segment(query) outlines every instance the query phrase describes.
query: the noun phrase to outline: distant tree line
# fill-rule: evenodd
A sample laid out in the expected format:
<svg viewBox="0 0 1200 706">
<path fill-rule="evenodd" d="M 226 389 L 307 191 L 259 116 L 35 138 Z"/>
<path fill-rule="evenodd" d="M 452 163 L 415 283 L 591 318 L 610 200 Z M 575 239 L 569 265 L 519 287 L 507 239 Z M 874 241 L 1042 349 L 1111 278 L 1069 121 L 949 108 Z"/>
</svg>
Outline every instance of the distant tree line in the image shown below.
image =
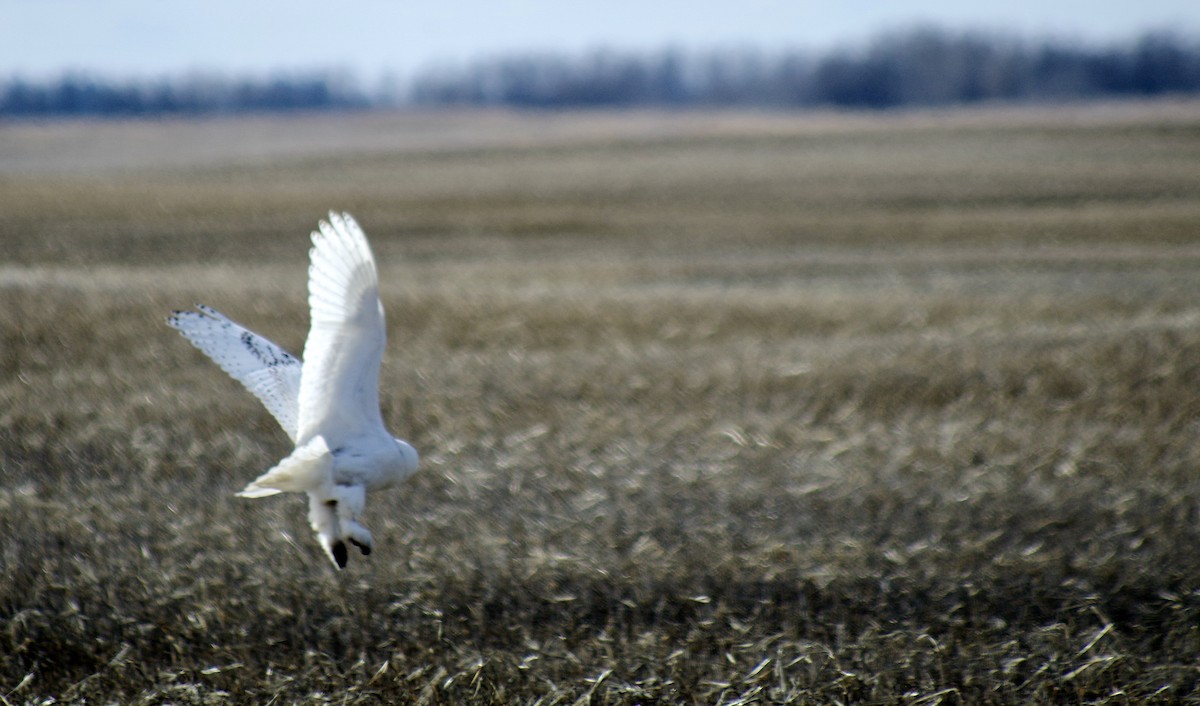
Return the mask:
<svg viewBox="0 0 1200 706">
<path fill-rule="evenodd" d="M 196 76 L 151 80 L 113 81 L 76 73 L 40 83 L 16 78 L 0 83 L 0 117 L 25 117 L 55 115 L 142 115 L 348 109 L 397 104 L 428 106 L 460 105 L 553 108 L 680 106 L 834 107 L 880 109 L 901 106 L 933 106 L 991 101 L 1028 102 L 1200 93 L 1200 43 L 1169 32 L 1147 33 L 1130 41 L 1097 47 L 1053 38 L 1035 41 L 996 34 L 921 28 L 881 34 L 860 46 L 815 55 L 808 52 L 741 49 L 630 51 L 602 50 L 576 54 L 548 53 L 513 54 L 424 69 L 406 83 L 374 94 L 361 90 L 351 76 L 337 72 L 289 74 L 260 79 Z"/>
<path fill-rule="evenodd" d="M 644 106 L 723 106 L 888 108 L 898 106 L 928 106 L 993 101 L 1058 101 L 1108 97 L 1131 97 L 1200 92 L 1200 44 L 1169 33 L 1149 33 L 1122 45 L 1092 47 L 1060 40 L 1029 41 L 987 33 L 953 33 L 936 29 L 917 29 L 879 35 L 862 47 L 839 49 L 817 57 L 802 51 L 763 52 L 751 49 L 690 52 L 672 48 L 650 53 L 626 53 L 602 50 L 583 55 L 539 54 L 505 56 L 426 72 L 412 83 L 411 102 L 427 105 L 463 104 L 532 107 Z"/>
<path fill-rule="evenodd" d="M 150 80 L 107 80 L 74 71 L 55 80 L 36 82 L 16 78 L 0 83 L 0 116 L 11 117 L 58 116 L 121 116 L 341 109 L 368 107 L 372 102 L 345 74 L 326 72 L 280 75 L 267 78 L 233 78 L 216 75 L 198 75 Z"/>
</svg>

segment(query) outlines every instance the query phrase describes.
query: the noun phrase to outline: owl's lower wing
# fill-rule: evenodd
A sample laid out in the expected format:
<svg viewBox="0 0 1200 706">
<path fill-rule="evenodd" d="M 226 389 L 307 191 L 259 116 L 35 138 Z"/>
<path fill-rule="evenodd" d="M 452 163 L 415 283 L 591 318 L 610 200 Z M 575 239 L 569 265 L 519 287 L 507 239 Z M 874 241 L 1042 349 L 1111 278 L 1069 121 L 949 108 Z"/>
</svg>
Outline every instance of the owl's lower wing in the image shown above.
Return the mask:
<svg viewBox="0 0 1200 706">
<path fill-rule="evenodd" d="M 259 399 L 293 441 L 297 438 L 299 398 L 302 368 L 302 362 L 271 341 L 251 331 L 207 306 L 197 305 L 198 311 L 177 311 L 167 318 L 167 323 L 178 331 Z"/>
</svg>

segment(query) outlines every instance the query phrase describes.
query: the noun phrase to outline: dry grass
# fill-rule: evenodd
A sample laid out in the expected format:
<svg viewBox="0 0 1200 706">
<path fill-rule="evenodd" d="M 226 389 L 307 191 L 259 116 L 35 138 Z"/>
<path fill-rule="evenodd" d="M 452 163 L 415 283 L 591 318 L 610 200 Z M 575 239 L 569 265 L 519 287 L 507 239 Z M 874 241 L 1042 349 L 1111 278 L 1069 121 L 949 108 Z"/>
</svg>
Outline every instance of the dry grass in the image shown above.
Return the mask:
<svg viewBox="0 0 1200 706">
<path fill-rule="evenodd" d="M 601 135 L 563 115 L 553 138 L 461 144 L 440 132 L 434 148 L 218 161 L 205 167 L 11 173 L 0 179 L 0 397 L 0 703 L 773 703 L 1131 703 L 1200 701 L 1200 395 L 1200 109 L 1187 105 L 1089 116 L 1045 113 L 847 119 L 721 116 L 721 129 L 695 129 L 699 116 L 639 116 L 625 134 L 616 115 Z M 309 535 L 298 498 L 239 501 L 231 493 L 289 449 L 266 411 L 161 323 L 166 311 L 202 299 L 298 352 L 304 333 L 305 234 L 327 207 L 354 211 L 374 239 L 392 334 L 384 371 L 384 417 L 424 453 L 424 470 L 401 490 L 372 498 L 368 512 L 378 552 L 335 575 Z M 76 137 L 45 141 L 46 160 L 57 165 Z"/>
</svg>

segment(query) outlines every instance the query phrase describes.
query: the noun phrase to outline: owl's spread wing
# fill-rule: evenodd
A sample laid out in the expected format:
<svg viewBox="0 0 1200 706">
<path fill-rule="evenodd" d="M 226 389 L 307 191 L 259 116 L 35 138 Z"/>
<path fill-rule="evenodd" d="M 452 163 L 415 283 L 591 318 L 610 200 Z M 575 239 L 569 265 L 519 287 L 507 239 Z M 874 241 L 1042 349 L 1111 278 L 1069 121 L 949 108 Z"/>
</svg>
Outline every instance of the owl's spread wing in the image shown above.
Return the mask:
<svg viewBox="0 0 1200 706">
<path fill-rule="evenodd" d="M 198 311 L 177 311 L 167 318 L 167 323 L 176 329 L 261 401 L 293 441 L 297 440 L 299 400 L 302 376 L 302 362 L 269 340 L 251 331 L 207 306 L 197 305 Z"/>
<path fill-rule="evenodd" d="M 310 251 L 309 294 L 311 325 L 304 351 L 304 368 L 299 391 L 297 438 L 302 441 L 320 433 L 333 448 L 344 442 L 382 429 L 378 390 L 380 365 L 385 345 L 385 325 L 374 260 L 363 231 L 349 214 L 330 213 L 329 222 L 320 222 L 319 231 L 312 234 L 313 247 Z"/>
</svg>

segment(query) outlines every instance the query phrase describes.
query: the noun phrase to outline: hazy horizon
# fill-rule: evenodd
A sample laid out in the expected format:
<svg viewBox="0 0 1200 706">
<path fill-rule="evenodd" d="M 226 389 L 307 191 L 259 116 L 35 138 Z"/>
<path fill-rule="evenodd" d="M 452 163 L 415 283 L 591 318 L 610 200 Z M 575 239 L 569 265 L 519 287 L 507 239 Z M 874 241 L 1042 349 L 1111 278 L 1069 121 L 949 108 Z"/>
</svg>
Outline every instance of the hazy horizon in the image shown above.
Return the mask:
<svg viewBox="0 0 1200 706">
<path fill-rule="evenodd" d="M 671 46 L 688 49 L 734 46 L 822 50 L 862 41 L 883 31 L 922 25 L 1040 37 L 1051 36 L 1092 43 L 1120 41 L 1146 31 L 1167 30 L 1200 35 L 1200 4 L 1178 0 L 1149 0 L 1137 4 L 1023 0 L 987 6 L 967 6 L 947 0 L 915 0 L 898 5 L 856 1 L 835 5 L 775 0 L 750 0 L 740 3 L 666 1 L 649 6 L 630 0 L 560 4 L 514 0 L 495 2 L 468 0 L 451 5 L 404 6 L 382 0 L 356 2 L 355 12 L 310 0 L 270 0 L 253 4 L 219 0 L 203 3 L 160 3 L 153 0 L 113 0 L 96 4 L 72 0 L 0 0 L 0 24 L 7 38 L 0 46 L 0 74 L 39 78 L 75 71 L 118 76 L 152 76 L 192 72 L 261 73 L 284 70 L 341 69 L 370 81 L 385 75 L 404 76 L 435 65 L 521 51 L 578 52 L 604 47 L 634 52 Z"/>
</svg>

